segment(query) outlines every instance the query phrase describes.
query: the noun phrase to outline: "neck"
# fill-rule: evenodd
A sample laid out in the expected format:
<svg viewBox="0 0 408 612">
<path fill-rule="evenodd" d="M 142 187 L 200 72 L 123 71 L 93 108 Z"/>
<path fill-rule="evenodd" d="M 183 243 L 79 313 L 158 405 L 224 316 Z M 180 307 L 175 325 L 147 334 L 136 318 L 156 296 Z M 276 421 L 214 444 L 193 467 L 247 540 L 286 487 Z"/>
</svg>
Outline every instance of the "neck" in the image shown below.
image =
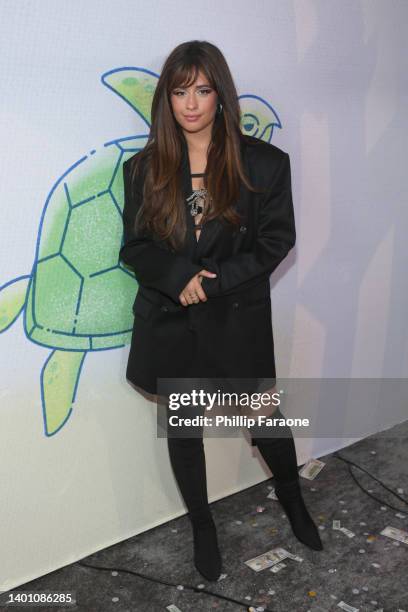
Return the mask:
<svg viewBox="0 0 408 612">
<path fill-rule="evenodd" d="M 209 126 L 197 133 L 193 133 L 182 130 L 188 147 L 189 152 L 194 153 L 200 153 L 207 152 L 211 142 L 212 130 L 212 125 L 210 124 Z"/>
</svg>

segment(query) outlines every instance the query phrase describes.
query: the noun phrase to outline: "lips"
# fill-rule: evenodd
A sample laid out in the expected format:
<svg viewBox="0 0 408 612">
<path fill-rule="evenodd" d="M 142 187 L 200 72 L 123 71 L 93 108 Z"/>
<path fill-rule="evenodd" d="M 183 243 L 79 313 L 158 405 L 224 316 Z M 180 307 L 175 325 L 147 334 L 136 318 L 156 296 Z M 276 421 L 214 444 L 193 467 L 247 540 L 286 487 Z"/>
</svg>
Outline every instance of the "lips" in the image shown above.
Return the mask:
<svg viewBox="0 0 408 612">
<path fill-rule="evenodd" d="M 197 116 L 185 116 L 186 119 L 190 119 L 190 120 L 199 118 L 198 114 Z"/>
</svg>

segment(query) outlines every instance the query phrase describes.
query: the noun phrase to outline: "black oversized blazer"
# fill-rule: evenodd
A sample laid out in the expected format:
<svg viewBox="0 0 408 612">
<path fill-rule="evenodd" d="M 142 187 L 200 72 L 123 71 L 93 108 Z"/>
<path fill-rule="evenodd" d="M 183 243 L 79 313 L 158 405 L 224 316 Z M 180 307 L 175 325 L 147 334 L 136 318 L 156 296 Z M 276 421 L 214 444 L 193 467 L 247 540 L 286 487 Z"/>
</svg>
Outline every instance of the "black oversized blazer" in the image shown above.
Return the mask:
<svg viewBox="0 0 408 612">
<path fill-rule="evenodd" d="M 253 137 L 242 136 L 241 148 L 244 169 L 252 185 L 265 189 L 264 194 L 254 194 L 241 184 L 240 195 L 235 205 L 241 216 L 241 223 L 237 228 L 218 218 L 204 223 L 198 242 L 194 232 L 194 221 L 187 210 L 188 239 L 182 251 L 176 252 L 165 243 L 145 234 L 136 235 L 133 227 L 136 213 L 142 202 L 143 172 L 132 185 L 129 173 L 132 157 L 123 163 L 124 189 L 124 242 L 119 254 L 122 261 L 134 270 L 139 286 L 133 307 L 134 324 L 126 374 L 128 380 L 149 393 L 158 394 L 157 379 L 205 377 L 237 379 L 274 379 L 276 375 L 272 326 L 269 276 L 294 245 L 296 236 L 291 187 L 290 155 L 276 146 Z M 217 278 L 203 278 L 202 286 L 208 298 L 207 302 L 183 306 L 178 296 L 191 278 L 203 268 L 217 273 Z M 187 144 L 183 135 L 182 184 L 185 198 L 191 194 L 192 188 Z"/>
</svg>

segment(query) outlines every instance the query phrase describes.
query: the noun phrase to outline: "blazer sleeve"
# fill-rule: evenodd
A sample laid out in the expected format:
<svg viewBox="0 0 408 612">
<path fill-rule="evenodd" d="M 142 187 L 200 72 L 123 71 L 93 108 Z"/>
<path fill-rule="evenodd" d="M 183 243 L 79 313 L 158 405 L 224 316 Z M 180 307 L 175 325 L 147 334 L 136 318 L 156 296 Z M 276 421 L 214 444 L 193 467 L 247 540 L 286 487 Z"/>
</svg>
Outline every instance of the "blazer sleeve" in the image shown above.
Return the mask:
<svg viewBox="0 0 408 612">
<path fill-rule="evenodd" d="M 146 232 L 135 231 L 134 226 L 136 214 L 142 203 L 142 195 L 138 189 L 132 188 L 130 170 L 126 160 L 123 165 L 124 194 L 123 225 L 124 232 L 123 243 L 119 253 L 119 258 L 134 270 L 136 278 L 141 285 L 158 290 L 176 302 L 180 305 L 179 295 L 191 278 L 201 270 L 202 266 L 190 262 L 187 258 L 172 252 Z"/>
<path fill-rule="evenodd" d="M 203 277 L 202 282 L 202 287 L 208 297 L 217 296 L 237 291 L 245 284 L 263 276 L 270 275 L 285 257 L 296 242 L 296 235 L 291 186 L 290 156 L 285 152 L 281 163 L 274 176 L 273 183 L 263 195 L 260 207 L 256 241 L 254 248 L 251 252 L 238 253 L 224 260 L 218 262 L 211 258 L 202 258 L 201 262 L 205 268 L 216 273 L 217 277 L 213 278 Z"/>
</svg>

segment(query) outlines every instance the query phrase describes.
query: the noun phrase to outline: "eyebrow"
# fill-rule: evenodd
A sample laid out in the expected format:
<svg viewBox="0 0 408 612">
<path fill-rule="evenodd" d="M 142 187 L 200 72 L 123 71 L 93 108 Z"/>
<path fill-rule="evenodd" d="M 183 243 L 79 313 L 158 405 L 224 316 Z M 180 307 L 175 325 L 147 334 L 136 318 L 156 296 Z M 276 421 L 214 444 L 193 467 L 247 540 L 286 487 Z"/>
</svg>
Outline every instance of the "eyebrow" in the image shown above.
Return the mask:
<svg viewBox="0 0 408 612">
<path fill-rule="evenodd" d="M 196 89 L 198 88 L 205 87 L 209 87 L 210 89 L 211 85 L 203 84 L 199 84 L 201 85 L 196 85 Z M 184 87 L 180 86 L 179 87 L 175 87 L 175 89 L 184 89 Z"/>
</svg>

